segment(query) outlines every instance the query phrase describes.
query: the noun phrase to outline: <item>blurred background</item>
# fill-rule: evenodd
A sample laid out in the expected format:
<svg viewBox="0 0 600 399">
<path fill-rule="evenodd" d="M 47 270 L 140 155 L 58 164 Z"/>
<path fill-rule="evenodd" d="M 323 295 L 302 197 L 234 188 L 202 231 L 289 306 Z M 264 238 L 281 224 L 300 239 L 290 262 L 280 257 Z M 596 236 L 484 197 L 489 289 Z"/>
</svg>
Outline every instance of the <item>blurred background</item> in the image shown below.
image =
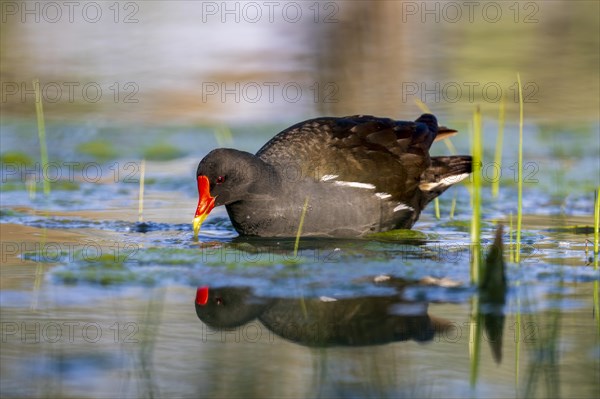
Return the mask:
<svg viewBox="0 0 600 399">
<path fill-rule="evenodd" d="M 3 0 L 1 29 L 2 117 L 34 117 L 32 79 L 40 79 L 47 119 L 94 122 L 125 122 L 141 125 L 163 124 L 266 123 L 278 122 L 289 125 L 301 119 L 321 115 L 373 114 L 414 120 L 419 112 L 414 100 L 424 101 L 434 113 L 458 119 L 470 117 L 476 104 L 482 105 L 484 114 L 495 115 L 502 97 L 506 102 L 509 117 L 516 108 L 517 99 L 516 72 L 522 75 L 527 118 L 543 121 L 598 121 L 599 109 L 599 5 L 598 1 L 436 2 L 389 1 L 251 2 L 167 1 L 76 2 L 69 6 L 56 2 Z"/>
</svg>

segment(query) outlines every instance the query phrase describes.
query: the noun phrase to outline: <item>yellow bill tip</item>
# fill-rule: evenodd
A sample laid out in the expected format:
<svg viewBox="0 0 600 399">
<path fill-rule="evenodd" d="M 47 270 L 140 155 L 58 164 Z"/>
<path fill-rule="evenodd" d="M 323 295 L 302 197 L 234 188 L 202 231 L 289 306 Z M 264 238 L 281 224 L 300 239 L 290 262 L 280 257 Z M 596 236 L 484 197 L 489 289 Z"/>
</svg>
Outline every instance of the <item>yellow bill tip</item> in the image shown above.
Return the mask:
<svg viewBox="0 0 600 399">
<path fill-rule="evenodd" d="M 202 224 L 208 215 L 204 214 L 206 215 L 201 215 L 194 218 L 193 220 L 193 224 L 194 238 L 197 239 Z"/>
</svg>

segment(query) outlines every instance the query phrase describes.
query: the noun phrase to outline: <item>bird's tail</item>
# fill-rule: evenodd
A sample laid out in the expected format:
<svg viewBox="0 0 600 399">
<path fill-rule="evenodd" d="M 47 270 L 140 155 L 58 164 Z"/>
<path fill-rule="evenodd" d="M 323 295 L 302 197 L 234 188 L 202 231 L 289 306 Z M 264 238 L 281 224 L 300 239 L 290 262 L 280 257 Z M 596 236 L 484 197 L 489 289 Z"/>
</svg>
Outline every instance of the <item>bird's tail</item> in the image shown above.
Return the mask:
<svg viewBox="0 0 600 399">
<path fill-rule="evenodd" d="M 439 156 L 431 158 L 431 164 L 427 170 L 421 175 L 421 182 L 418 187 L 426 194 L 427 202 L 432 200 L 444 192 L 448 188 L 466 178 L 472 171 L 472 156 L 460 155 L 462 156 Z"/>
</svg>

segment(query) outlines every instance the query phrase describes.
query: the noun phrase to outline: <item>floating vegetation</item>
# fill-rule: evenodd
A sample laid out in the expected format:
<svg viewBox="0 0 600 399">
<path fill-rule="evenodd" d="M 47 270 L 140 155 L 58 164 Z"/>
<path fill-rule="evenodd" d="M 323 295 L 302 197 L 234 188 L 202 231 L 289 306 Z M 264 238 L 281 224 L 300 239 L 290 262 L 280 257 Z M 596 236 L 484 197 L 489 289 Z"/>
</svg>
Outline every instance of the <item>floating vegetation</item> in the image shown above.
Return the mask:
<svg viewBox="0 0 600 399">
<path fill-rule="evenodd" d="M 370 234 L 368 237 L 370 239 L 388 241 L 397 241 L 426 240 L 434 238 L 427 234 L 417 230 L 407 229 L 396 229 L 388 231 Z"/>
<path fill-rule="evenodd" d="M 113 144 L 109 141 L 101 139 L 91 141 L 79 144 L 77 147 L 77 151 L 82 154 L 89 156 L 98 161 L 103 162 L 109 161 L 117 158 L 119 154 L 118 153 Z"/>
<path fill-rule="evenodd" d="M 186 153 L 171 144 L 167 143 L 160 143 L 145 148 L 143 151 L 143 157 L 151 161 L 168 161 L 183 157 Z"/>
<path fill-rule="evenodd" d="M 460 220 L 455 219 L 439 223 L 441 227 L 449 228 L 453 230 L 464 232 L 471 232 L 472 226 L 472 220 Z M 493 224 L 482 220 L 480 223 L 481 228 L 488 228 L 493 226 Z"/>
<path fill-rule="evenodd" d="M 543 230 L 549 232 L 562 233 L 579 234 L 586 235 L 594 233 L 594 227 L 590 226 L 575 226 L 571 226 L 553 227 Z"/>
<path fill-rule="evenodd" d="M 6 165 L 30 166 L 34 164 L 34 159 L 27 154 L 22 152 L 14 151 L 8 151 L 0 154 L 0 164 Z"/>
<path fill-rule="evenodd" d="M 65 284 L 72 285 L 85 282 L 86 283 L 99 284 L 104 286 L 124 284 L 133 282 L 137 280 L 136 274 L 132 271 L 122 268 L 100 269 L 96 267 L 89 267 L 84 270 L 76 271 L 69 270 L 57 271 L 54 275 Z"/>
</svg>

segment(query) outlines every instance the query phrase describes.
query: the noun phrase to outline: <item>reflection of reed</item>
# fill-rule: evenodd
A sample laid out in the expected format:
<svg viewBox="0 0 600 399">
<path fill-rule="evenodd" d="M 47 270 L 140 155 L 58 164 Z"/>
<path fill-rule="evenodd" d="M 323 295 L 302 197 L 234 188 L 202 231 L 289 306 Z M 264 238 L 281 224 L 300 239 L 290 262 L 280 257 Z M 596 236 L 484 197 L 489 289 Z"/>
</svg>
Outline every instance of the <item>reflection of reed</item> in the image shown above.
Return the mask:
<svg viewBox="0 0 600 399">
<path fill-rule="evenodd" d="M 469 348 L 470 366 L 470 380 L 471 386 L 476 386 L 478 379 L 482 336 L 485 332 L 485 337 L 489 344 L 494 359 L 498 365 L 502 359 L 503 333 L 505 321 L 504 306 L 506 301 L 507 283 L 503 250 L 503 227 L 501 224 L 497 229 L 495 239 L 481 268 L 481 277 L 479 281 L 478 295 L 471 298 L 470 332 Z"/>
<path fill-rule="evenodd" d="M 136 363 L 135 371 L 140 384 L 138 387 L 138 393 L 140 397 L 156 397 L 158 393 L 158 389 L 156 377 L 156 366 L 154 362 L 159 327 L 162 323 L 163 309 L 165 302 L 166 288 L 158 288 L 152 291 L 152 295 L 147 303 L 140 326 L 140 346 L 135 359 Z"/>
</svg>

